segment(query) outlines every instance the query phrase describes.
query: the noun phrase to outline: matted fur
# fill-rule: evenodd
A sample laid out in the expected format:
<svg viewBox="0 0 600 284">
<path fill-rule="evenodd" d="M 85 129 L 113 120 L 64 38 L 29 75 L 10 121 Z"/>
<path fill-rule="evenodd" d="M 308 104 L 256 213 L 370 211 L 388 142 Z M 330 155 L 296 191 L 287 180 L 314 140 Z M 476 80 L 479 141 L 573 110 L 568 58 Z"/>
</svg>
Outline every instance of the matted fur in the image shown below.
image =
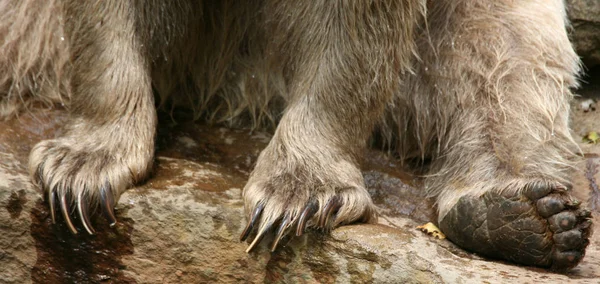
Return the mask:
<svg viewBox="0 0 600 284">
<path fill-rule="evenodd" d="M 566 14 L 561 0 L 549 1 L 437 1 L 429 3 L 428 20 L 417 39 L 419 56 L 414 65 L 415 75 L 406 76 L 394 104 L 389 107 L 390 118 L 399 128 L 397 133 L 402 136 L 398 150 L 403 156 L 416 155 L 434 160 L 425 183 L 432 195 L 438 196 L 440 220 L 463 194 L 481 195 L 489 190 L 517 190 L 534 181 L 549 181 L 568 184 L 573 160 L 579 151 L 569 132 L 568 122 L 571 94 L 569 88 L 576 87 L 580 66 L 580 62 L 569 41 L 566 32 Z"/>
<path fill-rule="evenodd" d="M 29 0 L 21 1 L 0 1 L 0 117 L 4 118 L 13 117 L 33 101 L 40 101 L 45 103 L 68 102 L 69 96 L 69 84 L 68 63 L 70 56 L 68 40 L 64 31 L 65 18 L 61 16 L 63 10 L 61 1 L 51 0 L 47 1 Z"/>
</svg>

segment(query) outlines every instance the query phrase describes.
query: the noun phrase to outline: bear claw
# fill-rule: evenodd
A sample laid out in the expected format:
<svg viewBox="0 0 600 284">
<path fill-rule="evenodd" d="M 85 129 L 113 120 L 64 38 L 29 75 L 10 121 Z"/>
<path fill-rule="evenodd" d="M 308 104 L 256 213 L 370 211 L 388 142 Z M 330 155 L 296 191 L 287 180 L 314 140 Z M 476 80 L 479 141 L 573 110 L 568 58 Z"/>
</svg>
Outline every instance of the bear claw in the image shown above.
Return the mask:
<svg viewBox="0 0 600 284">
<path fill-rule="evenodd" d="M 265 210 L 266 205 L 260 201 L 251 212 L 247 224 L 240 237 L 240 241 L 245 241 L 256 230 L 256 234 L 246 251 L 249 252 L 254 249 L 256 245 L 260 243 L 265 235 L 273 233 L 273 240 L 270 246 L 271 252 L 275 251 L 281 239 L 291 233 L 291 235 L 300 236 L 304 233 L 307 227 L 311 227 L 325 231 L 331 230 L 338 225 L 344 223 L 347 216 L 340 216 L 339 212 L 344 207 L 343 197 L 332 195 L 322 205 L 316 198 L 310 198 L 305 205 L 293 209 L 292 206 L 282 207 L 286 209 L 277 212 L 281 212 L 271 216 L 265 215 L 265 212 L 273 212 L 273 210 Z M 367 216 L 359 216 L 362 218 L 354 218 L 348 221 L 349 222 L 360 219 L 368 222 L 374 213 L 368 210 L 365 210 L 362 214 Z M 364 209 L 370 209 L 368 206 Z"/>
<path fill-rule="evenodd" d="M 47 191 L 47 200 L 49 205 L 51 218 L 53 224 L 57 224 L 57 212 L 59 210 L 67 227 L 72 234 L 78 234 L 78 231 L 71 217 L 72 212 L 71 211 L 72 202 L 74 201 L 78 216 L 84 229 L 91 235 L 95 234 L 95 231 L 91 224 L 90 217 L 90 212 L 88 204 L 90 203 L 89 199 L 83 190 L 79 192 L 75 198 L 69 198 L 71 193 L 65 190 L 61 191 L 56 188 Z M 117 223 L 113 207 L 115 202 L 114 198 L 109 186 L 105 185 L 100 190 L 100 204 L 101 210 L 106 219 L 108 220 L 111 227 Z M 73 201 L 70 199 L 76 199 Z"/>
</svg>

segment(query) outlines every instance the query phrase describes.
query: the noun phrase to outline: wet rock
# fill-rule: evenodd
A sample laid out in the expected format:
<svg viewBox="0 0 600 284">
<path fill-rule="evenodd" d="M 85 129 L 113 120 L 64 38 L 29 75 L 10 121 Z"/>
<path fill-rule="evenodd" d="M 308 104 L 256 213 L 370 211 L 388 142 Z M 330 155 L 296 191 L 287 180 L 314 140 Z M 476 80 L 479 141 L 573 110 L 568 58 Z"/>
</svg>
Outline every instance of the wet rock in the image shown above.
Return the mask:
<svg viewBox="0 0 600 284">
<path fill-rule="evenodd" d="M 116 211 L 119 222 L 113 229 L 100 217 L 92 219 L 98 235 L 90 236 L 83 233 L 73 236 L 63 224 L 52 225 L 47 207 L 40 194 L 30 183 L 26 168 L 27 154 L 38 140 L 59 135 L 63 112 L 40 110 L 7 122 L 0 122 L 0 280 L 6 283 L 204 283 L 276 282 L 287 283 L 325 282 L 358 283 L 497 283 L 517 280 L 521 282 L 589 282 L 600 277 L 600 238 L 594 234 L 586 258 L 576 269 L 566 274 L 555 274 L 541 269 L 522 267 L 507 263 L 483 259 L 460 249 L 448 241 L 435 239 L 417 230 L 416 226 L 434 220 L 433 203 L 425 197 L 418 179 L 403 171 L 385 154 L 375 151 L 369 153 L 364 172 L 368 188 L 382 215 L 378 224 L 359 224 L 341 227 L 327 235 L 317 231 L 311 231 L 299 238 L 284 238 L 275 253 L 270 253 L 265 243 L 250 254 L 245 253 L 247 243 L 240 243 L 238 238 L 244 224 L 241 190 L 258 154 L 268 141 L 269 134 L 192 124 L 162 125 L 159 133 L 157 157 L 152 178 L 121 196 Z M 588 187 L 576 186 L 585 193 Z"/>
<path fill-rule="evenodd" d="M 578 53 L 586 65 L 590 68 L 599 64 L 600 64 L 600 1 L 596 0 L 567 0 L 567 13 L 573 28 L 570 35 L 572 41 Z"/>
</svg>

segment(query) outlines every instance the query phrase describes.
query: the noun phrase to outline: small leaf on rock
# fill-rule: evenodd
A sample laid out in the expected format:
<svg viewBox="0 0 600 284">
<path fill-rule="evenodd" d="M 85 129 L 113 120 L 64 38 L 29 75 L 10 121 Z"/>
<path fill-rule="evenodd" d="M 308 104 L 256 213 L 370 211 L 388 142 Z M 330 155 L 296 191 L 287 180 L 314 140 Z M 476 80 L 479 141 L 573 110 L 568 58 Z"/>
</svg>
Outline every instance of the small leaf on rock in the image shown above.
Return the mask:
<svg viewBox="0 0 600 284">
<path fill-rule="evenodd" d="M 433 223 L 430 222 L 423 225 L 419 226 L 416 227 L 416 228 L 432 236 L 441 240 L 446 238 L 446 236 L 442 233 L 438 227 L 433 224 Z"/>
<path fill-rule="evenodd" d="M 583 137 L 582 141 L 585 142 L 592 144 L 597 144 L 600 139 L 600 134 L 594 131 L 590 131 Z"/>
</svg>

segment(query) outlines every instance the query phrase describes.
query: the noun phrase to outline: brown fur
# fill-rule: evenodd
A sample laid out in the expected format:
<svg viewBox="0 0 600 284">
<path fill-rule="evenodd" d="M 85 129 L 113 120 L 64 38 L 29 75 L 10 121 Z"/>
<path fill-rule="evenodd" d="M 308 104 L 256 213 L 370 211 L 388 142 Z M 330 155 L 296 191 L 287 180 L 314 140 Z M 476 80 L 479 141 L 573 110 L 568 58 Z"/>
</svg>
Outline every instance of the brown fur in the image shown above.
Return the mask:
<svg viewBox="0 0 600 284">
<path fill-rule="evenodd" d="M 464 194 L 479 195 L 491 190 L 518 190 L 532 183 L 568 183 L 569 165 L 577 150 L 568 131 L 570 88 L 575 86 L 580 64 L 566 36 L 564 7 L 561 1 L 485 1 L 481 0 L 437 1 L 275 1 L 185 1 L 78 1 L 0 0 L 0 116 L 9 117 L 32 101 L 63 102 L 72 114 L 65 136 L 37 144 L 30 155 L 30 169 L 34 179 L 44 190 L 77 197 L 81 191 L 96 205 L 99 188 L 109 185 L 115 197 L 148 175 L 153 157 L 156 118 L 153 89 L 163 107 L 191 106 L 199 118 L 232 124 L 249 120 L 258 128 L 279 123 L 272 140 L 260 156 L 243 194 L 248 214 L 258 205 L 264 206 L 259 232 L 283 218 L 297 220 L 307 202 L 314 198 L 320 209 L 336 195 L 343 204 L 331 226 L 359 220 L 374 221 L 377 213 L 364 186 L 359 164 L 366 142 L 376 126 L 402 156 L 434 159 L 426 183 L 431 194 L 438 197 L 440 219 Z M 315 223 L 321 212 L 308 225 Z"/>
<path fill-rule="evenodd" d="M 568 40 L 565 28 L 566 17 L 562 1 L 437 1 L 429 7 L 428 25 L 422 30 L 418 40 L 419 61 L 415 66 L 415 75 L 406 77 L 390 113 L 404 136 L 400 144 L 400 152 L 406 155 L 416 152 L 430 157 L 434 161 L 425 183 L 432 194 L 438 196 L 440 218 L 464 194 L 480 195 L 489 190 L 517 190 L 532 182 L 555 182 L 568 184 L 572 161 L 579 149 L 570 134 L 568 125 L 570 92 L 569 88 L 577 85 L 576 77 L 580 69 L 579 61 Z"/>
</svg>

